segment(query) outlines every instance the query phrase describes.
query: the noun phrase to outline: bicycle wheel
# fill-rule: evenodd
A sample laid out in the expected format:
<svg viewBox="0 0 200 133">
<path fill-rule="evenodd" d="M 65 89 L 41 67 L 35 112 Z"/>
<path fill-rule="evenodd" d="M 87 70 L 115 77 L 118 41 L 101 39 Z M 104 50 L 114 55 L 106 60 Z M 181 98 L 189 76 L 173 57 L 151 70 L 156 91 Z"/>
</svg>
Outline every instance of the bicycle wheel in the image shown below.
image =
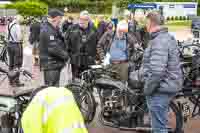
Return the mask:
<svg viewBox="0 0 200 133">
<path fill-rule="evenodd" d="M 183 131 L 183 119 L 181 111 L 179 110 L 177 106 L 174 102 L 170 102 L 168 113 L 168 128 L 170 133 L 182 133 Z M 140 111 L 143 111 L 142 121 L 142 125 L 143 127 L 146 126 L 150 126 L 150 122 L 151 120 L 150 116 L 148 112 L 147 106 L 142 106 L 144 107 L 141 107 Z M 139 118 L 140 120 L 142 119 L 140 118 Z M 141 126 L 140 124 L 139 126 Z"/>
<path fill-rule="evenodd" d="M 79 83 L 77 84 L 78 83 L 74 84 L 67 85 L 67 88 L 72 91 L 72 92 L 77 103 L 84 118 L 85 122 L 89 124 L 89 123 L 93 121 L 96 111 L 96 104 L 94 96 L 92 94 L 82 87 L 81 86 Z M 87 91 L 82 91 L 85 90 Z"/>
<path fill-rule="evenodd" d="M 2 57 L 4 62 L 8 67 L 9 64 L 9 58 L 8 53 L 6 48 L 5 46 L 3 53 L 3 57 Z"/>
</svg>

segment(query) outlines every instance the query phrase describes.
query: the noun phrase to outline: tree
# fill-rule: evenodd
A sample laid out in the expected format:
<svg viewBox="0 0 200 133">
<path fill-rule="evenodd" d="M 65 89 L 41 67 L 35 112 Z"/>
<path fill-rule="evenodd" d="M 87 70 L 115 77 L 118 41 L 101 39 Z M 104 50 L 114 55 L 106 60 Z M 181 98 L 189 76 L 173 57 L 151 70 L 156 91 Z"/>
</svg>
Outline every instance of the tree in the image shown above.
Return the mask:
<svg viewBox="0 0 200 133">
<path fill-rule="evenodd" d="M 48 7 L 45 3 L 33 1 L 19 1 L 21 2 L 17 2 L 12 4 L 7 4 L 5 7 L 8 9 L 16 9 L 20 15 L 21 14 L 23 16 L 41 16 L 47 14 L 48 8 Z"/>
<path fill-rule="evenodd" d="M 135 3 L 143 3 L 143 0 L 118 0 L 116 4 L 117 4 L 117 6 L 123 9 L 123 8 L 127 8 L 128 4 Z"/>
<path fill-rule="evenodd" d="M 38 0 L 47 4 L 51 7 L 61 6 L 70 5 L 74 5 L 86 2 L 89 0 Z"/>
</svg>

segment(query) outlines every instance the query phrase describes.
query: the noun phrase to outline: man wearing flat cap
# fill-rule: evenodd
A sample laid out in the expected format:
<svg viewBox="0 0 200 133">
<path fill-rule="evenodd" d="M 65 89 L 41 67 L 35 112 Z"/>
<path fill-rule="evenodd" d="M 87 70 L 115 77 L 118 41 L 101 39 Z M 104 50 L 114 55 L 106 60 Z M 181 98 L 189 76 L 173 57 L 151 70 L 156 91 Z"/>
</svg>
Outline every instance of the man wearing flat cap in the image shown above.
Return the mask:
<svg viewBox="0 0 200 133">
<path fill-rule="evenodd" d="M 51 9 L 48 14 L 47 22 L 46 22 L 41 26 L 40 37 L 39 47 L 40 51 L 40 59 L 41 69 L 44 73 L 44 79 L 45 85 L 50 86 L 59 86 L 60 75 L 61 71 L 65 64 L 65 63 L 68 59 L 68 54 L 66 48 L 64 44 L 64 41 L 59 31 L 59 27 L 63 14 L 62 12 L 56 9 Z"/>
</svg>

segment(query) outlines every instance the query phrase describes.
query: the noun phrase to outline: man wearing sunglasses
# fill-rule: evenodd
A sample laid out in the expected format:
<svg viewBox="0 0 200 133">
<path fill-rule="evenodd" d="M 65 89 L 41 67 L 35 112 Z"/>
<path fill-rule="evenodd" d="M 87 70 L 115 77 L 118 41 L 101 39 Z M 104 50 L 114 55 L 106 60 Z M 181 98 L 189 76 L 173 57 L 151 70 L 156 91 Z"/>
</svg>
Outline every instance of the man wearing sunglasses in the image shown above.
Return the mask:
<svg viewBox="0 0 200 133">
<path fill-rule="evenodd" d="M 70 54 L 72 69 L 72 73 L 73 79 L 77 77 L 79 77 L 80 73 L 87 69 L 88 67 L 88 65 L 93 65 L 95 64 L 96 56 L 97 35 L 97 34 L 96 30 L 93 25 L 92 23 L 91 25 L 91 20 L 88 11 L 83 11 L 80 13 L 79 22 L 79 23 L 69 28 L 65 35 L 65 43 L 68 48 L 68 51 Z"/>
<path fill-rule="evenodd" d="M 182 83 L 182 74 L 180 66 L 179 53 L 177 43 L 174 37 L 169 34 L 167 28 L 164 28 L 160 25 L 162 24 L 161 17 L 160 13 L 153 11 L 155 12 L 150 12 L 147 16 L 146 28 L 150 35 L 150 40 L 148 43 L 148 47 L 145 49 L 143 61 L 144 77 L 145 82 L 144 89 L 144 93 L 146 97 L 148 107 L 151 118 L 153 133 L 168 133 L 168 126 L 167 115 L 170 101 L 179 89 L 181 89 Z"/>
</svg>

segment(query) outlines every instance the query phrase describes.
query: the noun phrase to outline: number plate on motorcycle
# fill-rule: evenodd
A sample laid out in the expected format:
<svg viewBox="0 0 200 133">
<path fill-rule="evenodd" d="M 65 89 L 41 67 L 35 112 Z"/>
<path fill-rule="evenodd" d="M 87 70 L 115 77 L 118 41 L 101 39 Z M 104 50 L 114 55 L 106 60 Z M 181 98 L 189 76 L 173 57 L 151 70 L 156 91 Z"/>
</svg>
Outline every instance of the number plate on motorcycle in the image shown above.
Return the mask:
<svg viewBox="0 0 200 133">
<path fill-rule="evenodd" d="M 185 117 L 190 116 L 190 107 L 188 103 L 183 103 L 183 116 Z"/>
</svg>

